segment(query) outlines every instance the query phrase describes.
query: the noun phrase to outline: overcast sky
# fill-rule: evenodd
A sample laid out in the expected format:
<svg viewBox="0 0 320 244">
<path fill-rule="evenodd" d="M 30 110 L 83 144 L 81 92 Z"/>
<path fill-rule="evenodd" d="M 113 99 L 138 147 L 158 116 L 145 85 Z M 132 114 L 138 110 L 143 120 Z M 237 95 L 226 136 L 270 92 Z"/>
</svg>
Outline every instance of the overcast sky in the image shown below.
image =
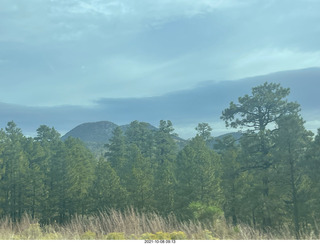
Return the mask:
<svg viewBox="0 0 320 244">
<path fill-rule="evenodd" d="M 320 1 L 316 0 L 109 0 L 0 0 L 0 103 L 10 107 L 22 116 L 23 107 L 27 106 L 35 111 L 44 111 L 48 106 L 56 112 L 63 106 L 75 111 L 95 109 L 104 102 L 116 99 L 141 98 L 160 96 L 186 89 L 196 89 L 206 81 L 221 83 L 253 76 L 257 76 L 284 70 L 295 70 L 313 67 L 320 67 Z M 109 120 L 108 116 L 92 117 L 88 114 L 88 122 L 96 119 Z"/>
</svg>

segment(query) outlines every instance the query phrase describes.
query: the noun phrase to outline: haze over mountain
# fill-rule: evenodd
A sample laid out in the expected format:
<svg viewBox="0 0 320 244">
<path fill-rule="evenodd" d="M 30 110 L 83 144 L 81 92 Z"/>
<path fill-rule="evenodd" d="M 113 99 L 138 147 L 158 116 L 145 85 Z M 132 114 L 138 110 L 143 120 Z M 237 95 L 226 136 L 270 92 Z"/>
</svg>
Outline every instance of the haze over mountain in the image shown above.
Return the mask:
<svg viewBox="0 0 320 244">
<path fill-rule="evenodd" d="M 161 96 L 138 98 L 109 98 L 97 99 L 94 106 L 67 106 L 45 107 L 35 107 L 0 103 L 1 127 L 5 127 L 6 122 L 13 120 L 21 127 L 25 134 L 33 135 L 40 124 L 44 124 L 55 127 L 62 135 L 76 126 L 85 122 L 107 121 L 111 121 L 118 124 L 128 124 L 134 120 L 145 121 L 157 127 L 160 120 L 171 120 L 179 136 L 186 139 L 195 135 L 195 128 L 198 123 L 203 122 L 208 122 L 213 129 L 213 135 L 215 136 L 234 131 L 225 128 L 224 124 L 220 119 L 221 113 L 229 104 L 232 100 L 236 102 L 238 97 L 251 93 L 251 88 L 258 85 L 262 84 L 266 81 L 279 83 L 284 87 L 290 87 L 291 93 L 288 99 L 292 101 L 296 101 L 301 104 L 303 117 L 307 121 L 306 126 L 309 129 L 315 131 L 320 125 L 320 103 L 318 95 L 319 91 L 320 72 L 320 68 L 312 68 L 308 69 L 279 72 L 261 76 L 251 77 L 239 80 L 229 81 L 208 81 L 199 83 L 195 88 L 172 92 Z"/>
<path fill-rule="evenodd" d="M 98 157 L 102 155 L 107 151 L 106 146 L 110 140 L 113 136 L 113 130 L 119 126 L 114 123 L 109 121 L 100 121 L 96 122 L 83 123 L 77 126 L 71 130 L 61 137 L 62 140 L 65 140 L 70 137 L 77 138 L 81 140 L 86 146 L 88 148 Z M 232 132 L 234 133 L 229 133 L 221 135 L 218 137 L 211 138 L 208 142 L 208 146 L 213 149 L 213 145 L 217 142 L 216 140 L 224 137 L 225 136 L 231 134 L 237 141 L 241 137 L 241 133 L 237 132 Z M 186 145 L 187 141 L 173 134 L 173 138 L 177 145 L 179 150 L 182 149 Z M 157 131 L 158 128 L 148 123 L 146 123 L 148 129 L 152 131 Z M 129 127 L 131 125 L 129 124 L 125 125 L 120 126 L 124 134 Z"/>
<path fill-rule="evenodd" d="M 91 142 L 106 143 L 112 138 L 114 129 L 119 126 L 112 122 L 108 121 L 100 121 L 96 122 L 84 123 L 77 126 L 62 136 L 62 140 L 64 140 L 70 137 L 78 138 L 85 142 Z M 129 124 L 127 125 L 121 125 L 120 127 L 124 133 L 130 125 Z M 148 128 L 151 130 L 157 130 L 157 128 L 149 124 L 147 124 Z"/>
<path fill-rule="evenodd" d="M 109 121 L 100 121 L 96 122 L 83 123 L 77 126 L 71 130 L 61 137 L 62 140 L 65 140 L 69 137 L 77 138 L 84 142 L 87 147 L 96 155 L 99 156 L 105 152 L 106 148 L 105 146 L 113 136 L 113 131 L 118 125 Z M 148 129 L 153 130 L 151 131 L 155 131 L 159 129 L 150 124 L 146 123 Z M 124 134 L 130 125 L 128 124 L 126 125 L 121 125 L 120 127 Z M 179 144 L 184 144 L 184 140 L 178 137 L 175 137 L 175 141 Z"/>
</svg>

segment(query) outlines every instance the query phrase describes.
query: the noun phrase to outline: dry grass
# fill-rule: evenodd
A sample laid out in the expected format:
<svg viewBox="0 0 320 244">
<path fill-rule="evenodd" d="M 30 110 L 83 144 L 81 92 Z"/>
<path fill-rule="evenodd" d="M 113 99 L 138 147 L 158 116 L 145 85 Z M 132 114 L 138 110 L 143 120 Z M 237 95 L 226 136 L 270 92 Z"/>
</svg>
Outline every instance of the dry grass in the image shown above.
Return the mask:
<svg viewBox="0 0 320 244">
<path fill-rule="evenodd" d="M 217 220 L 210 224 L 205 225 L 198 222 L 179 222 L 173 214 L 165 218 L 153 213 L 140 213 L 132 209 L 123 212 L 112 210 L 105 212 L 101 212 L 94 216 L 76 216 L 68 223 L 64 225 L 60 225 L 54 224 L 41 227 L 36 220 L 32 220 L 29 215 L 25 215 L 19 223 L 14 223 L 8 218 L 0 219 L 0 239 L 5 240 L 28 240 L 53 239 L 57 240 L 102 239 L 182 239 L 195 240 L 200 239 L 207 240 L 211 239 L 230 240 L 278 240 L 282 239 L 289 240 L 295 239 L 293 234 L 289 227 L 284 227 L 275 231 L 261 231 L 245 225 L 239 225 L 235 227 L 229 226 L 224 219 Z M 312 231 L 307 235 L 301 235 L 303 239 L 320 239 L 320 236 L 316 236 Z"/>
</svg>

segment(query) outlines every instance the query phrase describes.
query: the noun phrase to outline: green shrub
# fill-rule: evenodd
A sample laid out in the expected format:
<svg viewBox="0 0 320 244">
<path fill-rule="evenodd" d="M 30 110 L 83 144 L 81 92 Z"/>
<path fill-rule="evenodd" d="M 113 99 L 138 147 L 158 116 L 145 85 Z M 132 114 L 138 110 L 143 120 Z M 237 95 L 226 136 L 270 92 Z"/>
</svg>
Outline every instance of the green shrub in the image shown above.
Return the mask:
<svg viewBox="0 0 320 244">
<path fill-rule="evenodd" d="M 239 227 L 237 226 L 236 225 L 233 229 L 234 232 L 236 233 L 240 233 Z"/>
<path fill-rule="evenodd" d="M 188 207 L 188 208 L 192 215 L 194 219 L 201 221 L 208 221 L 210 222 L 223 216 L 223 212 L 219 207 L 212 205 L 207 205 L 200 202 L 191 202 Z"/>
<path fill-rule="evenodd" d="M 170 233 L 166 232 L 156 232 L 155 236 L 155 240 L 171 240 L 171 238 Z"/>
<path fill-rule="evenodd" d="M 185 240 L 187 239 L 187 235 L 183 232 L 181 231 L 177 231 L 179 232 L 174 232 L 170 233 L 170 239 L 173 240 Z"/>
<path fill-rule="evenodd" d="M 207 230 L 202 231 L 198 233 L 196 233 L 192 235 L 192 239 L 197 240 L 218 240 L 218 239 L 213 237 L 213 233 L 210 231 L 206 229 Z"/>
<path fill-rule="evenodd" d="M 60 240 L 64 239 L 62 235 L 59 233 L 47 233 L 43 235 L 41 239 L 42 240 Z"/>
<path fill-rule="evenodd" d="M 112 233 L 107 234 L 109 235 L 105 235 L 103 239 L 108 240 L 125 240 L 126 238 L 125 239 L 125 234 L 122 232 L 114 232 Z"/>
<path fill-rule="evenodd" d="M 36 224 L 30 224 L 28 228 L 22 231 L 20 235 L 16 236 L 18 238 L 24 240 L 32 240 L 41 239 L 42 237 L 42 232 L 39 223 L 34 223 Z"/>
<path fill-rule="evenodd" d="M 126 239 L 131 240 L 140 240 L 142 239 L 138 236 L 134 234 L 132 234 Z"/>
<path fill-rule="evenodd" d="M 155 240 L 156 239 L 156 235 L 151 233 L 143 233 L 140 237 L 140 239 L 145 240 Z"/>
<path fill-rule="evenodd" d="M 96 238 L 96 233 L 92 232 L 93 231 L 88 231 L 84 233 L 80 236 L 81 241 L 82 240 L 95 240 Z"/>
<path fill-rule="evenodd" d="M 183 232 L 181 231 L 177 231 L 175 232 L 170 233 L 166 232 L 156 232 L 155 234 L 151 233 L 143 233 L 140 237 L 139 239 L 146 240 L 182 240 L 187 239 L 187 235 Z"/>
</svg>

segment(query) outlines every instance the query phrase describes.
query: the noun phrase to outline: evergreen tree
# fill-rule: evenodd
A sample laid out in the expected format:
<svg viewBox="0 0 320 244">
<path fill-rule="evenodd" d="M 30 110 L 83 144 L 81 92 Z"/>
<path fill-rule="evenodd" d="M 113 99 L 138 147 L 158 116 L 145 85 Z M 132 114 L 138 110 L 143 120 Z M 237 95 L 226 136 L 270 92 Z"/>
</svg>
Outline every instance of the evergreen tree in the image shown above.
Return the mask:
<svg viewBox="0 0 320 244">
<path fill-rule="evenodd" d="M 262 223 L 263 227 L 271 226 L 271 206 L 272 204 L 269 196 L 270 190 L 269 188 L 271 167 L 273 163 L 270 156 L 270 150 L 272 146 L 271 137 L 275 130 L 274 123 L 284 116 L 290 114 L 299 112 L 299 104 L 292 102 L 288 102 L 285 98 L 290 94 L 290 89 L 281 87 L 280 84 L 270 83 L 266 82 L 262 85 L 252 88 L 252 95 L 246 95 L 243 97 L 239 97 L 238 104 L 231 102 L 229 108 L 225 109 L 222 113 L 221 119 L 225 121 L 227 127 L 230 126 L 234 128 L 243 127 L 249 128 L 242 138 L 242 145 L 249 154 L 248 154 L 246 170 L 254 170 L 259 173 L 262 180 L 261 202 Z M 256 171 L 260 168 L 260 172 Z"/>
<path fill-rule="evenodd" d="M 41 222 L 44 223 L 48 223 L 51 221 L 56 221 L 60 223 L 64 222 L 66 219 L 67 206 L 66 202 L 67 200 L 67 196 L 66 192 L 68 187 L 67 173 L 66 150 L 64 144 L 60 138 L 60 134 L 56 130 L 45 125 L 41 125 L 37 130 L 37 135 L 34 139 L 36 143 L 41 145 L 44 154 L 41 160 L 41 170 L 44 174 L 44 197 L 46 199 L 41 206 L 42 215 Z"/>
<path fill-rule="evenodd" d="M 93 211 L 95 212 L 98 210 L 104 210 L 108 208 L 118 209 L 122 209 L 126 206 L 127 202 L 127 194 L 126 190 L 122 187 L 120 183 L 120 179 L 116 172 L 111 166 L 111 165 L 106 159 L 100 158 L 96 166 L 95 171 L 95 178 L 93 182 L 91 193 L 92 193 L 92 200 L 94 203 L 94 207 Z"/>
<path fill-rule="evenodd" d="M 126 137 L 126 141 L 127 145 L 131 144 L 135 144 L 139 149 L 143 156 L 152 159 L 154 150 L 154 137 L 153 132 L 150 128 L 150 125 L 144 122 L 134 121 L 132 122 L 131 122 L 125 133 Z"/>
<path fill-rule="evenodd" d="M 41 219 L 44 210 L 43 208 L 48 200 L 47 190 L 45 187 L 47 168 L 45 151 L 39 142 L 34 142 L 33 138 L 28 138 L 24 144 L 24 151 L 28 159 L 29 164 L 26 173 L 27 173 L 26 177 L 25 192 L 27 196 L 25 203 L 27 206 L 26 211 L 30 213 L 32 218 Z"/>
<path fill-rule="evenodd" d="M 224 198 L 223 208 L 225 215 L 226 219 L 232 218 L 232 225 L 237 225 L 240 213 L 242 196 L 245 184 L 245 180 L 243 175 L 240 171 L 240 164 L 238 158 L 240 148 L 236 143 L 234 138 L 230 134 L 217 141 L 214 147 L 219 153 L 221 156 L 221 168 L 222 172 L 221 179 L 222 180 L 221 185 L 223 190 Z"/>
<path fill-rule="evenodd" d="M 197 131 L 198 132 L 197 135 L 201 136 L 205 141 L 209 141 L 212 138 L 211 135 L 212 128 L 210 127 L 208 123 L 199 123 L 197 127 L 195 128 Z"/>
<path fill-rule="evenodd" d="M 320 171 L 320 128 L 319 128 L 315 137 L 311 144 L 306 153 L 305 161 L 306 163 L 305 172 L 309 180 L 308 190 L 309 188 L 308 197 L 308 201 L 304 200 L 307 208 L 303 209 L 304 217 L 305 218 L 304 222 L 310 225 L 310 223 L 317 232 L 316 234 L 320 234 L 320 231 L 317 226 L 320 225 L 320 212 L 317 210 L 320 209 L 320 177 L 319 179 Z M 303 219 L 301 215 L 301 222 Z"/>
<path fill-rule="evenodd" d="M 80 140 L 69 137 L 65 142 L 66 148 L 67 177 L 68 183 L 68 187 L 67 191 L 69 203 L 68 206 L 70 214 L 72 215 L 76 213 L 84 215 L 90 207 L 89 195 L 89 191 L 93 182 L 94 176 L 95 161 L 93 156 L 91 152 L 86 148 Z"/>
<path fill-rule="evenodd" d="M 300 205 L 308 199 L 300 199 L 300 192 L 303 191 L 303 173 L 302 168 L 305 165 L 301 165 L 305 152 L 311 140 L 312 133 L 308 132 L 304 127 L 304 121 L 298 114 L 283 116 L 283 117 L 277 121 L 278 129 L 275 138 L 275 143 L 277 152 L 275 152 L 276 160 L 280 161 L 277 171 L 283 173 L 281 176 L 281 189 L 285 188 L 289 189 L 282 195 L 287 199 L 284 199 L 287 204 L 286 208 L 291 209 L 292 221 L 294 224 L 295 235 L 298 240 L 300 237 Z"/>
<path fill-rule="evenodd" d="M 153 176 L 150 161 L 143 156 L 136 144 L 132 144 L 128 147 L 127 166 L 129 171 L 125 178 L 126 186 L 129 196 L 129 204 L 140 210 L 151 210 L 154 204 L 153 201 L 154 198 L 152 189 L 154 177 Z"/>
<path fill-rule="evenodd" d="M 6 194 L 1 194 L 5 189 L 3 178 L 5 177 L 6 169 L 4 160 L 3 155 L 4 157 L 4 153 L 6 142 L 6 135 L 3 129 L 1 127 L 0 132 L 0 190 L 1 188 L 0 197 L 0 216 L 3 216 L 4 214 L 4 210 L 6 202 L 5 195 Z"/>
<path fill-rule="evenodd" d="M 105 156 L 110 163 L 112 167 L 120 177 L 122 179 L 123 179 L 123 175 L 125 171 L 125 167 L 124 169 L 126 158 L 126 150 L 125 137 L 120 127 L 116 127 L 113 132 L 113 135 L 109 142 L 106 146 L 108 151 L 105 154 Z"/>
<path fill-rule="evenodd" d="M 212 205 L 220 207 L 222 198 L 220 184 L 220 160 L 218 155 L 207 147 L 205 142 L 201 136 L 197 136 L 190 141 L 190 142 L 183 150 L 179 152 L 177 159 L 176 176 L 177 180 L 176 209 L 180 214 L 184 215 L 188 214 L 188 208 L 191 202 L 200 202 L 208 205 Z"/>
<path fill-rule="evenodd" d="M 2 165 L 2 169 L 3 175 L 2 175 L 0 184 L 2 196 L 0 198 L 3 202 L 2 204 L 4 213 L 9 215 L 13 221 L 17 221 L 21 218 L 23 213 L 26 209 L 25 202 L 27 198 L 26 193 L 24 186 L 26 185 L 28 164 L 29 164 L 27 157 L 23 150 L 23 145 L 25 138 L 22 133 L 21 129 L 17 127 L 15 123 L 12 121 L 7 124 L 5 131 L 6 135 L 4 141 L 5 145 L 3 149 L 1 157 L 3 162 Z"/>
<path fill-rule="evenodd" d="M 174 162 L 176 154 L 177 147 L 173 137 L 175 134 L 173 133 L 174 129 L 173 129 L 171 121 L 166 121 L 160 120 L 159 130 L 155 134 L 155 143 L 156 147 L 155 152 L 155 160 L 154 164 L 155 170 L 154 177 L 154 186 L 156 209 L 161 213 L 167 214 L 173 210 L 174 204 L 174 187 L 175 183 L 174 170 Z"/>
</svg>

